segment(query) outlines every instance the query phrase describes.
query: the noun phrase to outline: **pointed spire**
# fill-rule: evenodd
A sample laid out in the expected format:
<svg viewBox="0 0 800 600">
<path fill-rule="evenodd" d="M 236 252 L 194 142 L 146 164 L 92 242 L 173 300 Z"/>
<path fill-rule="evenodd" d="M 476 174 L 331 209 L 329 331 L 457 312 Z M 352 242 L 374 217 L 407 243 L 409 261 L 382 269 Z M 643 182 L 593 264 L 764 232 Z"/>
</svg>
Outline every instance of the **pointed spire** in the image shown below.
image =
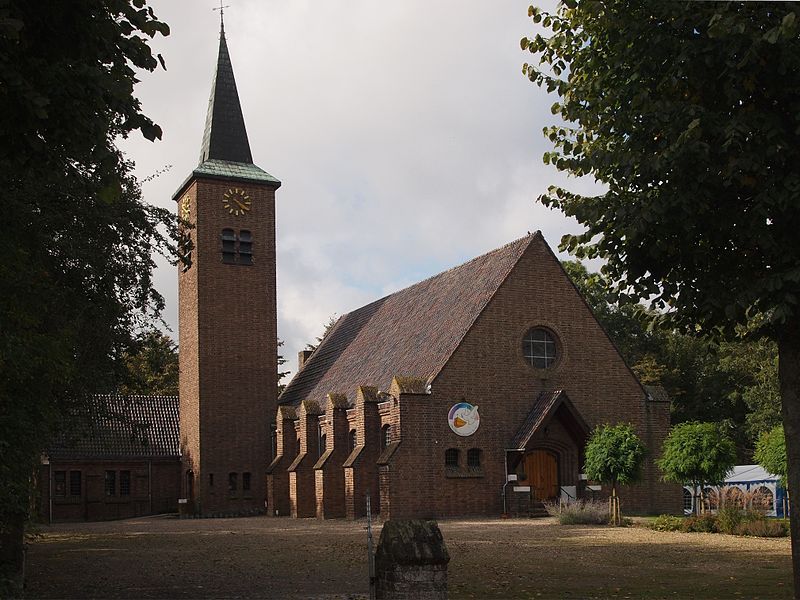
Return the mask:
<svg viewBox="0 0 800 600">
<path fill-rule="evenodd" d="M 216 71 L 213 81 L 201 151 L 200 164 L 212 159 L 252 164 L 252 157 L 230 57 L 225 36 L 223 14 L 223 7 L 219 7 L 221 20 L 219 53 Z"/>
</svg>

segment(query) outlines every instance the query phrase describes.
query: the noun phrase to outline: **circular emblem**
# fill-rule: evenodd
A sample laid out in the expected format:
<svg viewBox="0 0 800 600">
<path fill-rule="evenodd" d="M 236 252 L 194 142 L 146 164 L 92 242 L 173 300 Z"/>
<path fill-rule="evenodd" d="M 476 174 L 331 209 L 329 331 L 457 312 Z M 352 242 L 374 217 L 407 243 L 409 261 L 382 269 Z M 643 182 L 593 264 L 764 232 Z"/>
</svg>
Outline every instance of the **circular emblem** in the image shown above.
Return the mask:
<svg viewBox="0 0 800 600">
<path fill-rule="evenodd" d="M 453 432 L 460 436 L 466 437 L 475 433 L 480 425 L 480 419 L 478 407 L 465 402 L 461 402 L 452 406 L 448 414 L 448 422 L 450 427 Z"/>
</svg>

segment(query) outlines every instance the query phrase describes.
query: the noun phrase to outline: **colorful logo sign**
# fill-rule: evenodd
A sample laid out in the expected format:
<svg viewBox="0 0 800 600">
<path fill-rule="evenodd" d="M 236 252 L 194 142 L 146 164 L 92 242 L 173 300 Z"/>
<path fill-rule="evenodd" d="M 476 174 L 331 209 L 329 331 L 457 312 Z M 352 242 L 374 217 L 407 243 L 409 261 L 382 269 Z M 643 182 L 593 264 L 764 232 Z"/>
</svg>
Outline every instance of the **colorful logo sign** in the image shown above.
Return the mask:
<svg viewBox="0 0 800 600">
<path fill-rule="evenodd" d="M 450 427 L 453 432 L 460 436 L 466 437 L 475 433 L 480 425 L 480 419 L 478 407 L 465 402 L 461 402 L 452 406 L 448 415 L 448 422 Z"/>
</svg>

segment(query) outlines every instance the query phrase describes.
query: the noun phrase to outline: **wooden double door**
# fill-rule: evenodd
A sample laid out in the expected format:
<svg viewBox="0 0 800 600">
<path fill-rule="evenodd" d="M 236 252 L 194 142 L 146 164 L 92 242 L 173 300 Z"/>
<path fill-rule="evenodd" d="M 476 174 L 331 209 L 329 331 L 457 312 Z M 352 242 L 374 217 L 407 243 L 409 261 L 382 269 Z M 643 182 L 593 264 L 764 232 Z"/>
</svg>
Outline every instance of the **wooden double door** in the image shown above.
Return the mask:
<svg viewBox="0 0 800 600">
<path fill-rule="evenodd" d="M 539 501 L 553 500 L 559 498 L 558 458 L 554 453 L 544 450 L 535 450 L 525 455 L 525 471 L 527 479 L 527 483 L 531 486 L 535 499 Z"/>
</svg>

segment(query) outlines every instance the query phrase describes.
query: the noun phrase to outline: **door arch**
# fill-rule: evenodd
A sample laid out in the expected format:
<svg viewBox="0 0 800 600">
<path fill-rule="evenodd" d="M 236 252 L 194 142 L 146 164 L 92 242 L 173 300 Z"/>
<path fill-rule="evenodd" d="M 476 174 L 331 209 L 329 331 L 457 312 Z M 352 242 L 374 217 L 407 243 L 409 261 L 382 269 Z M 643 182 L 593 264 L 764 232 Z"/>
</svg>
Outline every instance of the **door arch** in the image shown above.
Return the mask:
<svg viewBox="0 0 800 600">
<path fill-rule="evenodd" d="M 534 450 L 525 455 L 525 471 L 527 479 L 536 500 L 542 501 L 558 499 L 559 494 L 559 480 L 558 457 L 555 453 L 545 450 Z"/>
</svg>

